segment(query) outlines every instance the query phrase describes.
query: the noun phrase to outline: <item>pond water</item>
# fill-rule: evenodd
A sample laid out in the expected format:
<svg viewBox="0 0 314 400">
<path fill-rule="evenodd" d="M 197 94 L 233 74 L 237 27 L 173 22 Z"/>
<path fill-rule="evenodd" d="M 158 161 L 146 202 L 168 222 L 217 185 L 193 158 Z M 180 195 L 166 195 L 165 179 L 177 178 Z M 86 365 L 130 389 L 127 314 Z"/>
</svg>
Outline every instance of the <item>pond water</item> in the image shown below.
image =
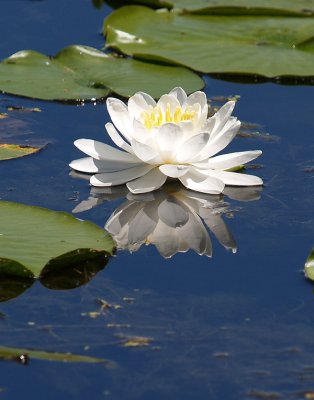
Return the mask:
<svg viewBox="0 0 314 400">
<path fill-rule="evenodd" d="M 28 365 L 10 361 L 0 361 L 0 398 L 65 399 L 162 399 L 232 399 L 260 398 L 307 399 L 314 398 L 314 306 L 313 285 L 303 277 L 304 262 L 312 247 L 314 235 L 313 201 L 314 195 L 313 86 L 270 83 L 237 83 L 206 77 L 206 92 L 209 97 L 240 95 L 234 115 L 242 121 L 262 125 L 250 128 L 251 135 L 241 135 L 229 146 L 229 151 L 261 149 L 264 153 L 257 161 L 255 174 L 263 178 L 265 185 L 262 191 L 241 200 L 238 194 L 231 191 L 218 204 L 226 210 L 220 215 L 218 225 L 223 220 L 236 241 L 237 253 L 226 250 L 214 226 L 211 233 L 213 257 L 200 256 L 191 250 L 164 259 L 153 245 L 141 246 L 137 252 L 118 251 L 105 268 L 88 283 L 72 290 L 52 290 L 37 282 L 19 296 L 0 304 L 0 345 L 4 346 L 73 353 L 108 359 L 107 363 L 93 364 L 44 361 L 30 358 Z M 24 143 L 49 143 L 44 150 L 33 156 L 1 163 L 0 198 L 70 212 L 77 211 L 76 216 L 104 226 L 114 210 L 126 201 L 122 190 L 113 200 L 107 194 L 91 192 L 87 181 L 71 177 L 68 162 L 82 155 L 73 145 L 74 139 L 87 137 L 110 143 L 104 131 L 104 125 L 109 118 L 104 104 L 69 105 L 0 95 L 0 112 L 5 112 L 8 106 L 40 108 L 42 112 L 12 111 L 9 118 L 0 122 L 0 140 L 14 139 Z M 100 48 L 104 46 L 100 33 L 104 16 L 110 11 L 109 7 L 95 8 L 91 1 L 57 0 L 23 1 L 2 0 L 0 17 L 1 59 L 19 50 L 29 48 L 53 55 L 68 44 L 84 44 Z"/>
</svg>

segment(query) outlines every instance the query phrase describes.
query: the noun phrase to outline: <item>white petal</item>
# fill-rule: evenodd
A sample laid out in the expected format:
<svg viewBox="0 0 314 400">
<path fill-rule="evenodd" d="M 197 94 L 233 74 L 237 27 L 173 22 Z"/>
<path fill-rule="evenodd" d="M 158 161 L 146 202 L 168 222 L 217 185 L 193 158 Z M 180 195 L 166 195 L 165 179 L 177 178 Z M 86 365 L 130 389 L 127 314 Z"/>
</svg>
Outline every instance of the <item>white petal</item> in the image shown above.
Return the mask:
<svg viewBox="0 0 314 400">
<path fill-rule="evenodd" d="M 123 151 L 119 150 L 101 142 L 89 139 L 79 139 L 74 142 L 75 146 L 83 152 L 92 157 L 98 160 L 111 161 L 118 161 L 138 163 L 140 160 L 133 155 Z"/>
<path fill-rule="evenodd" d="M 216 154 L 225 148 L 233 139 L 236 135 L 240 127 L 241 123 L 237 120 L 232 126 L 232 127 L 222 131 L 214 137 L 211 135 L 210 139 L 207 144 L 201 152 L 195 157 L 190 162 L 199 162 L 204 160 Z"/>
<path fill-rule="evenodd" d="M 156 136 L 156 140 L 158 148 L 159 148 L 160 154 L 165 163 L 171 162 L 175 161 L 174 157 L 178 147 L 181 143 L 184 136 L 180 126 L 172 123 L 168 123 L 161 126 L 158 133 Z"/>
<path fill-rule="evenodd" d="M 228 172 L 226 171 L 211 170 L 205 171 L 207 170 L 201 170 L 203 174 L 208 174 L 208 176 L 214 177 L 223 181 L 225 185 L 240 186 L 254 186 L 263 185 L 263 183 L 262 179 L 256 176 L 251 175 L 247 175 L 243 173 Z"/>
<path fill-rule="evenodd" d="M 198 164 L 197 167 L 204 168 L 214 169 L 225 170 L 244 164 L 253 160 L 262 154 L 262 151 L 258 150 L 253 151 L 248 151 L 225 154 L 210 158 L 209 160 L 203 163 Z"/>
<path fill-rule="evenodd" d="M 206 132 L 210 134 L 211 134 L 215 126 L 216 122 L 216 119 L 214 115 L 206 120 L 201 128 L 202 132 Z"/>
<path fill-rule="evenodd" d="M 103 165 L 103 162 L 92 158 L 93 157 L 84 157 L 86 158 L 82 158 L 74 160 L 69 164 L 70 167 L 78 171 L 89 173 L 96 173 L 101 171 L 101 165 Z"/>
<path fill-rule="evenodd" d="M 112 172 L 131 168 L 138 165 L 142 164 L 141 162 L 137 163 L 133 163 L 121 161 L 112 161 L 110 160 L 106 161 L 93 159 L 92 157 L 87 157 L 75 160 L 74 160 L 69 164 L 71 168 L 75 169 L 77 171 L 88 173 L 95 173 Z"/>
<path fill-rule="evenodd" d="M 130 191 L 135 194 L 139 193 L 143 193 L 150 192 L 159 188 L 164 184 L 167 178 L 167 177 L 160 172 L 157 168 L 152 169 L 154 170 L 149 171 L 146 175 L 139 177 L 139 178 L 127 183 L 127 186 Z"/>
<path fill-rule="evenodd" d="M 220 130 L 221 128 L 227 121 L 230 117 L 233 110 L 235 106 L 235 102 L 233 101 L 229 101 L 220 108 L 215 114 L 215 118 L 216 122 L 215 131 Z"/>
<path fill-rule="evenodd" d="M 179 122 L 179 125 L 186 139 L 197 133 L 201 132 L 200 131 L 194 121 L 188 120 L 184 120 Z"/>
<path fill-rule="evenodd" d="M 201 133 L 193 136 L 182 144 L 177 150 L 176 156 L 177 162 L 182 163 L 188 162 L 189 160 L 194 159 L 198 156 L 199 153 L 203 150 L 205 146 L 208 142 L 210 137 L 208 133 Z"/>
<path fill-rule="evenodd" d="M 200 104 L 200 105 L 202 109 L 207 107 L 207 98 L 205 93 L 201 91 L 197 91 L 188 96 L 188 98 L 185 105 L 188 106 L 192 106 L 197 103 Z"/>
<path fill-rule="evenodd" d="M 130 116 L 132 120 L 135 119 L 139 119 L 143 111 L 146 111 L 150 109 L 150 107 L 156 107 L 156 103 L 154 99 L 149 95 L 143 92 L 139 92 L 130 98 L 128 102 L 128 111 Z"/>
<path fill-rule="evenodd" d="M 108 112 L 113 123 L 116 127 L 123 135 L 129 142 L 130 140 L 133 126 L 132 121 L 129 114 L 127 106 L 120 100 L 115 98 L 108 98 L 106 102 Z"/>
<path fill-rule="evenodd" d="M 124 170 L 115 172 L 98 174 L 92 176 L 90 180 L 91 185 L 96 186 L 113 186 L 120 185 L 144 175 L 152 169 L 153 167 L 146 164 L 142 164 L 138 166 Z"/>
<path fill-rule="evenodd" d="M 133 122 L 133 139 L 134 139 L 140 142 L 145 143 L 149 142 L 151 138 L 151 133 L 144 125 L 140 120 L 136 119 L 134 119 Z"/>
<path fill-rule="evenodd" d="M 126 142 L 124 140 L 120 135 L 112 123 L 107 123 L 105 126 L 106 129 L 113 142 L 119 147 L 124 150 L 132 154 L 134 154 L 132 147 Z"/>
<path fill-rule="evenodd" d="M 156 148 L 153 147 L 147 144 L 142 143 L 136 140 L 132 140 L 131 144 L 135 154 L 139 159 L 146 163 L 154 164 L 158 164 L 162 162 L 162 160 L 159 155 L 159 153 Z"/>
<path fill-rule="evenodd" d="M 187 173 L 190 167 L 186 165 L 166 164 L 164 164 L 159 166 L 159 170 L 165 175 L 172 178 L 177 178 Z"/>
<path fill-rule="evenodd" d="M 169 92 L 169 95 L 171 95 L 175 96 L 181 105 L 182 106 L 185 102 L 187 98 L 187 95 L 185 91 L 180 87 L 177 87 L 173 89 Z"/>
<path fill-rule="evenodd" d="M 157 106 L 159 106 L 164 116 L 168 107 L 170 107 L 170 113 L 172 117 L 177 107 L 181 107 L 180 106 L 179 100 L 176 97 L 171 95 L 166 94 L 161 96 L 157 103 Z"/>
<path fill-rule="evenodd" d="M 212 194 L 217 194 L 222 193 L 225 185 L 221 179 L 210 176 L 206 176 L 202 174 L 195 170 L 190 172 L 179 178 L 183 185 L 190 189 L 200 192 Z"/>
</svg>

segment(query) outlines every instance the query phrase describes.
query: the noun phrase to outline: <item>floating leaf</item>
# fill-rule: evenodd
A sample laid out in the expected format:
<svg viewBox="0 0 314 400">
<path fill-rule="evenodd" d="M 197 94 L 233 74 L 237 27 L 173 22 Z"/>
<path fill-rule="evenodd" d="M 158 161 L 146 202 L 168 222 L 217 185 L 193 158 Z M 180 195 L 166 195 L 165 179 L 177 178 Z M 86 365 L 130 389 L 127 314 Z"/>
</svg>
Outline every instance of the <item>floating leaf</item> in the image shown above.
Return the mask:
<svg viewBox="0 0 314 400">
<path fill-rule="evenodd" d="M 71 354 L 72 353 L 64 353 L 50 352 L 39 350 L 35 350 L 19 348 L 5 347 L 0 347 L 0 359 L 7 360 L 11 360 L 19 362 L 23 364 L 27 364 L 29 358 L 44 360 L 49 361 L 67 362 L 84 363 L 103 363 L 108 360 L 88 356 Z"/>
<path fill-rule="evenodd" d="M 292 15 L 309 16 L 314 15 L 314 0 L 248 0 L 197 0 L 193 1 L 189 0 L 125 0 L 119 2 L 123 4 L 143 4 L 154 7 L 163 7 L 181 9 L 188 11 L 212 14 L 247 14 L 272 15 L 276 14 L 285 15 Z M 110 0 L 110 4 L 114 5 L 117 1 Z"/>
<path fill-rule="evenodd" d="M 39 146 L 36 147 L 26 146 L 15 144 L 1 144 L 0 142 L 0 160 L 5 160 L 17 158 L 29 155 L 36 153 L 40 150 L 43 148 Z"/>
<path fill-rule="evenodd" d="M 304 268 L 305 275 L 307 278 L 314 281 L 314 248 L 313 248 L 305 263 L 305 270 Z"/>
<path fill-rule="evenodd" d="M 66 213 L 52 211 L 48 209 L 9 202 L 0 201 L 0 218 L 1 222 L 0 233 L 0 276 L 17 276 L 29 279 L 38 277 L 42 274 L 43 279 L 55 272 L 98 259 L 104 265 L 108 255 L 112 253 L 114 246 L 113 240 L 109 234 L 91 222 L 81 221 Z"/>
<path fill-rule="evenodd" d="M 34 51 L 21 51 L 4 60 L 0 64 L 0 90 L 12 94 L 47 100 L 77 100 L 102 98 L 113 92 L 126 97 L 133 95 L 138 90 L 145 91 L 155 97 L 159 97 L 176 86 L 182 86 L 186 91 L 191 92 L 203 87 L 204 83 L 200 77 L 191 71 L 185 68 L 174 66 L 157 65 L 126 58 L 109 55 L 90 47 L 82 46 L 71 46 L 64 49 L 52 58 Z"/>
<path fill-rule="evenodd" d="M 181 14 L 174 12 L 157 12 L 146 7 L 138 6 L 125 6 L 112 13 L 105 21 L 104 33 L 107 37 L 107 45 L 134 57 L 149 60 L 156 60 L 184 65 L 192 69 L 206 73 L 253 74 L 269 77 L 284 76 L 314 76 L 314 24 L 312 18 L 292 17 L 241 16 L 218 16 Z"/>
</svg>

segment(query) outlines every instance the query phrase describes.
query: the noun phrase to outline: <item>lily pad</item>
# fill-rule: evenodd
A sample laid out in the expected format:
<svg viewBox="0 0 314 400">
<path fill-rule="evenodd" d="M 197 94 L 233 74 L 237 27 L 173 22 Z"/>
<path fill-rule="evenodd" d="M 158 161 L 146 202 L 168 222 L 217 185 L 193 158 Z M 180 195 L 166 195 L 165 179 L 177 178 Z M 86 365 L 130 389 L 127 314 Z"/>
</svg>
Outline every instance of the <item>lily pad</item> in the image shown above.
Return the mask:
<svg viewBox="0 0 314 400">
<path fill-rule="evenodd" d="M 274 15 L 291 15 L 310 16 L 314 15 L 314 0 L 248 0 L 197 0 L 193 1 L 189 0 L 127 0 L 120 3 L 137 4 L 143 4 L 154 7 L 163 7 L 181 9 L 185 11 L 213 14 L 243 14 Z M 116 2 L 110 1 L 110 5 Z"/>
<path fill-rule="evenodd" d="M 52 58 L 32 50 L 19 51 L 0 63 L 0 90 L 7 93 L 45 100 L 83 100 L 103 98 L 113 92 L 119 95 L 127 97 L 132 95 L 139 90 L 145 91 L 155 97 L 159 97 L 176 86 L 182 86 L 190 93 L 203 87 L 204 83 L 200 77 L 188 69 L 175 66 L 157 65 L 128 58 L 118 57 L 104 53 L 94 48 L 76 45 L 65 48 Z"/>
<path fill-rule="evenodd" d="M 37 146 L 39 147 L 24 146 L 16 144 L 1 144 L 0 142 L 0 160 L 5 160 L 17 158 L 33 154 L 39 151 L 42 147 Z"/>
<path fill-rule="evenodd" d="M 305 270 L 304 268 L 305 275 L 307 278 L 313 281 L 314 281 L 314 248 L 313 248 L 305 263 Z"/>
<path fill-rule="evenodd" d="M 231 16 L 192 15 L 166 11 L 160 13 L 143 6 L 124 6 L 113 13 L 105 20 L 104 31 L 107 38 L 107 45 L 139 59 L 154 60 L 183 65 L 200 72 L 209 73 L 218 73 L 259 75 L 267 77 L 288 76 L 310 77 L 314 75 L 314 24 L 312 18 L 293 17 Z"/>
<path fill-rule="evenodd" d="M 77 355 L 69 353 L 48 352 L 41 350 L 36 350 L 21 348 L 6 347 L 0 346 L 0 359 L 5 360 L 11 360 L 19 362 L 23 364 L 27 364 L 29 359 L 36 359 L 50 361 L 66 362 L 85 363 L 103 363 L 107 361 L 107 360 L 99 358 L 82 355 Z"/>
<path fill-rule="evenodd" d="M 81 221 L 66 213 L 52 211 L 48 209 L 10 202 L 0 201 L 0 218 L 1 222 L 0 233 L 0 276 L 14 276 L 27 279 L 37 278 L 43 274 L 43 278 L 54 271 L 64 270 L 93 260 L 102 256 L 102 265 L 105 265 L 107 257 L 114 251 L 114 242 L 108 233 L 93 223 L 85 221 Z"/>
</svg>

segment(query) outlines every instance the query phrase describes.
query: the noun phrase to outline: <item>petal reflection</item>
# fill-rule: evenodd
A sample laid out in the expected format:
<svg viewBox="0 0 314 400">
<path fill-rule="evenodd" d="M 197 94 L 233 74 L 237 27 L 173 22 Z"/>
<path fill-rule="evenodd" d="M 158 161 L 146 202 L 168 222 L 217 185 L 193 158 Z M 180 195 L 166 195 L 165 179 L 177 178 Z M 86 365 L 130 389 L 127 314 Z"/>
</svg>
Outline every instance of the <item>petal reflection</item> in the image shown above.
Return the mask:
<svg viewBox="0 0 314 400">
<path fill-rule="evenodd" d="M 119 248 L 128 250 L 132 252 L 137 250 L 143 245 L 153 244 L 164 258 L 169 258 L 179 252 L 186 252 L 191 249 L 200 255 L 212 256 L 212 245 L 209 232 L 227 249 L 235 253 L 237 249 L 236 242 L 223 217 L 229 210 L 229 204 L 222 195 L 212 195 L 189 190 L 177 183 L 168 183 L 163 188 L 154 192 L 138 194 L 132 194 L 123 186 L 107 188 L 92 188 L 90 197 L 78 205 L 72 212 L 81 212 L 97 206 L 103 202 L 123 198 L 127 199 L 121 205 L 117 207 L 106 222 L 105 229 L 112 234 Z M 238 201 L 248 201 L 259 200 L 261 193 L 261 188 L 244 188 L 228 187 L 225 191 L 227 196 Z"/>
</svg>

